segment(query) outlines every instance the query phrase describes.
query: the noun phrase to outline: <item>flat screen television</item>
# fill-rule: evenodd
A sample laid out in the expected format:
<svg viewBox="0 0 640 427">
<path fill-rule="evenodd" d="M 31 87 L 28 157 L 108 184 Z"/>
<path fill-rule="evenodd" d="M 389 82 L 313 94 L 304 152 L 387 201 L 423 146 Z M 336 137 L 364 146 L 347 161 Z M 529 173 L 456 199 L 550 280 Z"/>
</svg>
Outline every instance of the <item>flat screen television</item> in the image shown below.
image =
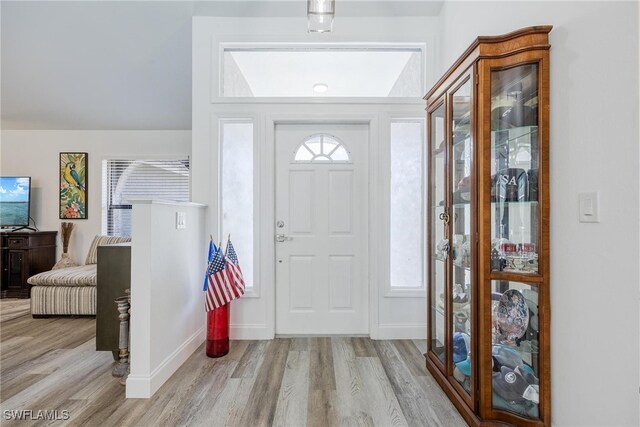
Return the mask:
<svg viewBox="0 0 640 427">
<path fill-rule="evenodd" d="M 15 227 L 20 226 L 24 227 L 29 225 L 30 211 L 30 201 L 31 177 L 0 177 L 0 226 L 5 227 Z"/>
</svg>

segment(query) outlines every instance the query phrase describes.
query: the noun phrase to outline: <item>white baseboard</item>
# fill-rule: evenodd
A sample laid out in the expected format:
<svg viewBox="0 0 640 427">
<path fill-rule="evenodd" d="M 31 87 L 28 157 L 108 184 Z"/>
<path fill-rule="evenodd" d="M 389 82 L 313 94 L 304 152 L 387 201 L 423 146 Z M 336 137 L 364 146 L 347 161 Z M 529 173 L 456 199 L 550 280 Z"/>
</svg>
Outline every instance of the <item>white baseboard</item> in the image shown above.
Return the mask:
<svg viewBox="0 0 640 427">
<path fill-rule="evenodd" d="M 385 325 L 379 325 L 377 335 L 375 339 L 383 340 L 392 339 L 426 339 L 427 329 L 425 324 L 387 324 Z"/>
<path fill-rule="evenodd" d="M 150 398 L 193 353 L 206 340 L 206 327 L 201 327 L 180 346 L 161 362 L 159 366 L 152 371 L 150 375 L 131 375 L 127 378 L 126 387 L 126 398 Z"/>
<path fill-rule="evenodd" d="M 125 393 L 125 398 L 149 398 L 152 394 L 150 388 L 151 381 L 149 375 L 138 375 L 130 374 L 127 378 L 126 382 Z"/>
<path fill-rule="evenodd" d="M 266 325 L 262 324 L 247 324 L 245 325 L 230 325 L 230 339 L 235 340 L 266 340 L 274 338 L 274 334 Z"/>
<path fill-rule="evenodd" d="M 426 339 L 426 325 L 422 324 L 387 324 L 385 325 L 379 325 L 375 338 L 372 333 L 372 339 Z M 248 324 L 244 325 L 230 325 L 230 339 L 235 340 L 267 340 L 275 338 L 273 332 L 263 324 Z"/>
</svg>

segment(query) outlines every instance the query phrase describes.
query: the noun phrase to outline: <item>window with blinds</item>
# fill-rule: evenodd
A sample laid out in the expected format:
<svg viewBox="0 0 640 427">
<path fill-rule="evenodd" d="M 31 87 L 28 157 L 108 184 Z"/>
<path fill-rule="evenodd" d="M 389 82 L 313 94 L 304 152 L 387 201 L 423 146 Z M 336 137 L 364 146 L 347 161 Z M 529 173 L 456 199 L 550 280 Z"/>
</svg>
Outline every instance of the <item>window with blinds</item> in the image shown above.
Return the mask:
<svg viewBox="0 0 640 427">
<path fill-rule="evenodd" d="M 111 159 L 102 161 L 102 196 L 102 233 L 108 235 L 131 236 L 131 229 L 132 207 L 130 199 L 189 201 L 190 193 L 190 172 L 189 159 L 159 160 L 137 160 Z"/>
</svg>

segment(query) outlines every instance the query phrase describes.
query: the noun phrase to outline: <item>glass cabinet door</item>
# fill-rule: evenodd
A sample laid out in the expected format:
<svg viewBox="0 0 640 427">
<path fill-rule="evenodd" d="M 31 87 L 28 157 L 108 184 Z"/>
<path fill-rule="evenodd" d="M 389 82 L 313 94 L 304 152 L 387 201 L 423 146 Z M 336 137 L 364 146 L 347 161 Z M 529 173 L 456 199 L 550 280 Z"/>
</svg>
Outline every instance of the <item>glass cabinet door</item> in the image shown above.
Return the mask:
<svg viewBox="0 0 640 427">
<path fill-rule="evenodd" d="M 491 211 L 492 219 L 491 270 L 515 273 L 538 274 L 538 235 L 539 221 L 538 198 L 538 167 L 539 163 L 538 142 L 538 64 L 527 64 L 520 66 L 491 72 Z"/>
<path fill-rule="evenodd" d="M 431 276 L 430 285 L 431 316 L 430 323 L 430 349 L 444 367 L 445 361 L 445 301 L 446 262 L 449 244 L 446 233 L 446 224 L 443 219 L 446 212 L 445 188 L 447 175 L 446 171 L 445 108 L 443 103 L 430 114 L 430 139 L 431 143 L 430 164 L 430 172 L 431 224 L 429 224 L 431 235 L 430 241 L 431 249 L 431 255 L 429 272 Z"/>
<path fill-rule="evenodd" d="M 539 346 L 538 287 L 534 284 L 511 281 L 501 281 L 493 280 L 491 284 L 492 298 L 492 402 L 493 408 L 502 410 L 535 419 L 539 418 L 539 385 L 540 371 Z"/>
<path fill-rule="evenodd" d="M 450 98 L 452 127 L 451 132 L 452 147 L 450 159 L 451 189 L 451 247 L 452 279 L 450 283 L 452 303 L 451 329 L 453 333 L 450 353 L 453 365 L 453 376 L 467 393 L 471 394 L 471 294 L 472 288 L 471 267 L 472 251 L 474 247 L 472 243 L 472 203 L 475 198 L 472 185 L 473 147 L 471 133 L 471 80 L 469 79 L 453 93 Z"/>
<path fill-rule="evenodd" d="M 540 157 L 538 147 L 538 63 L 491 71 L 491 237 L 491 309 L 492 407 L 533 419 L 539 419 L 539 379 L 540 375 L 538 305 L 539 283 L 527 283 L 527 278 L 538 274 L 539 234 L 538 171 Z M 523 282 L 510 280 L 518 274 Z"/>
</svg>

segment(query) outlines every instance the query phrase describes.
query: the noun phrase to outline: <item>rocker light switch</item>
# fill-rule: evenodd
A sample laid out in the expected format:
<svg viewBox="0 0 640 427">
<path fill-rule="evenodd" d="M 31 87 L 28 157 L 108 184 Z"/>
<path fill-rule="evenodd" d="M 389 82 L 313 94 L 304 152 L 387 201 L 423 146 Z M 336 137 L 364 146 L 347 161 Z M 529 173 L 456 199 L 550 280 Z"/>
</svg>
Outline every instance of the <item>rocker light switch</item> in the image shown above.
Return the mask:
<svg viewBox="0 0 640 427">
<path fill-rule="evenodd" d="M 186 213 L 184 212 L 176 212 L 176 229 L 186 229 Z"/>
<path fill-rule="evenodd" d="M 599 217 L 599 197 L 598 192 L 591 192 L 587 193 L 579 193 L 579 222 L 600 222 Z"/>
</svg>

